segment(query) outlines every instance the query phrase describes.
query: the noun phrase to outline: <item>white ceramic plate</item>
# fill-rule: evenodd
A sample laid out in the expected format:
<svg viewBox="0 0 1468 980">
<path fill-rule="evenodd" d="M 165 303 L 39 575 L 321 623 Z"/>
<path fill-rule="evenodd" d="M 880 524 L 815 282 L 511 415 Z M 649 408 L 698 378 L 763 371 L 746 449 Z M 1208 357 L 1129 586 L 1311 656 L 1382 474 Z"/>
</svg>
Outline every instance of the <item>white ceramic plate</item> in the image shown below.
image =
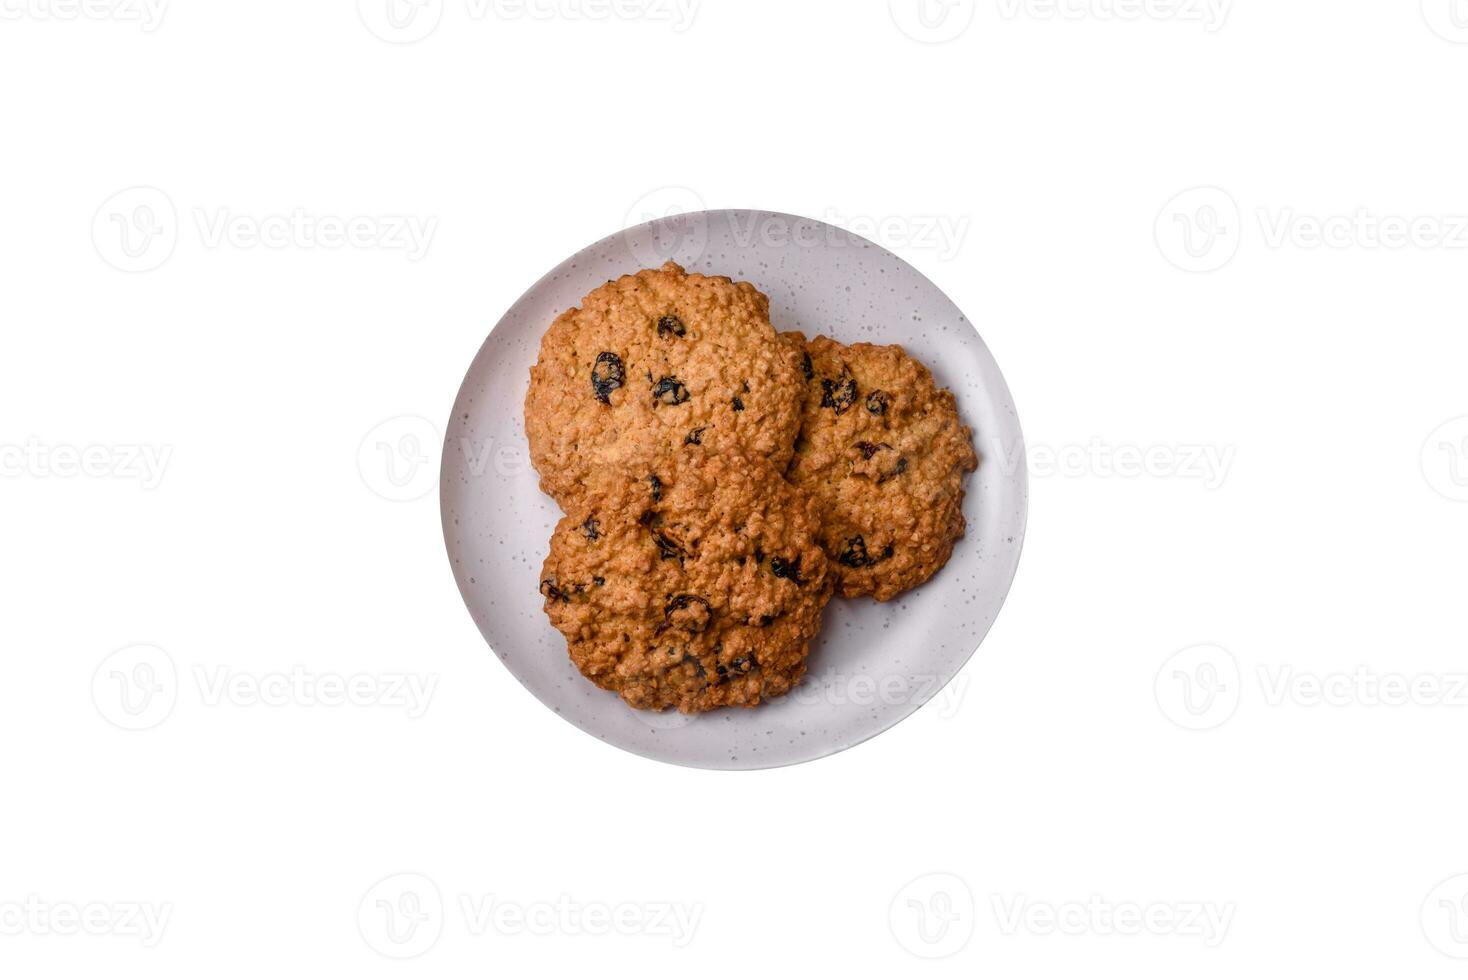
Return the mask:
<svg viewBox="0 0 1468 980">
<path fill-rule="evenodd" d="M 708 211 L 662 218 L 609 237 L 571 256 L 528 290 L 495 327 L 468 370 L 447 429 L 442 465 L 441 506 L 447 549 L 461 593 L 482 634 L 516 679 L 562 717 L 606 742 L 649 758 L 706 769 L 755 769 L 810 761 L 848 748 L 889 728 L 934 697 L 949 702 L 962 688 L 945 689 L 982 641 L 1002 605 L 1016 568 L 1026 520 L 1026 468 L 1019 422 L 1000 370 L 972 325 L 939 289 L 905 261 L 865 239 L 818 221 L 762 211 Z M 774 327 L 828 335 L 844 342 L 900 343 L 929 366 L 940 384 L 954 390 L 963 420 L 973 428 L 981 466 L 968 480 L 964 507 L 969 529 L 946 566 L 930 582 L 889 602 L 832 599 L 812 650 L 807 677 L 795 692 L 752 709 L 724 709 L 698 716 L 636 711 L 581 677 L 543 613 L 538 575 L 560 510 L 539 491 L 524 436 L 522 403 L 542 334 L 551 321 L 599 284 L 670 258 L 689 270 L 749 280 L 769 296 Z"/>
</svg>

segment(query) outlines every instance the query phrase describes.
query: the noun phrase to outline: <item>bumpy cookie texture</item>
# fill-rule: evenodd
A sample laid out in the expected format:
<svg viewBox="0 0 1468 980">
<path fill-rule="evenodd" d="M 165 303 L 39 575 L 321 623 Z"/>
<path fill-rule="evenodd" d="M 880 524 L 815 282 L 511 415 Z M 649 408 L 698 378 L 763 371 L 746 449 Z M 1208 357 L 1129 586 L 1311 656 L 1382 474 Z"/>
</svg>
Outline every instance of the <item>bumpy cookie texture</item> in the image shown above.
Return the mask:
<svg viewBox="0 0 1468 980">
<path fill-rule="evenodd" d="M 684 445 L 700 445 L 717 452 L 735 450 L 770 460 L 780 469 L 788 463 L 799 426 L 802 379 L 799 354 L 780 340 L 769 322 L 767 298 L 748 283 L 692 274 L 671 262 L 656 270 L 646 270 L 604 284 L 554 321 L 544 335 L 525 401 L 525 421 L 532 462 L 541 476 L 541 488 L 566 508 L 594 472 L 611 466 L 642 465 Z"/>
<path fill-rule="evenodd" d="M 927 580 L 945 564 L 966 527 L 962 512 L 963 476 L 978 467 L 970 430 L 961 423 L 953 394 L 936 386 L 928 369 L 899 346 L 844 345 L 823 336 L 807 341 L 801 333 L 783 333 L 782 339 L 803 353 L 805 396 L 802 428 L 787 478 L 818 501 L 822 523 L 821 541 L 840 580 L 840 594 L 849 597 L 871 595 L 884 601 Z"/>
<path fill-rule="evenodd" d="M 821 545 L 816 505 L 764 461 L 689 445 L 671 453 L 650 472 L 599 470 L 555 529 L 539 584 L 548 618 L 565 637 L 570 658 L 587 678 L 642 710 L 675 707 L 688 714 L 731 705 L 751 706 L 789 691 L 803 675 L 810 640 L 815 636 L 835 581 Z"/>
</svg>

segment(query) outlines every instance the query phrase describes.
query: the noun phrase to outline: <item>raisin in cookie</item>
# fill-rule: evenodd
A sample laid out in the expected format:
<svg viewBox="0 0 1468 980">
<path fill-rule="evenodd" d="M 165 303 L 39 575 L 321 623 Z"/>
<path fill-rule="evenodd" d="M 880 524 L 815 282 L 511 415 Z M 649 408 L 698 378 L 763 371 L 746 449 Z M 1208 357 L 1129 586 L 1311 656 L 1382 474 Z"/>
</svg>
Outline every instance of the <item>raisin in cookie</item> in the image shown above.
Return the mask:
<svg viewBox="0 0 1468 980">
<path fill-rule="evenodd" d="M 554 531 L 540 585 L 548 618 L 566 638 L 569 656 L 583 674 L 600 687 L 615 691 L 634 708 L 661 709 L 671 706 L 689 714 L 727 705 L 750 706 L 788 691 L 803 675 L 809 642 L 817 632 L 835 581 L 817 537 L 819 528 L 814 501 L 787 483 L 768 462 L 691 446 L 680 449 L 647 471 L 599 470 Z"/>
<path fill-rule="evenodd" d="M 952 392 L 937 388 L 928 369 L 899 346 L 846 345 L 821 336 L 808 341 L 798 331 L 781 335 L 795 349 L 802 349 L 806 390 L 802 429 L 787 479 L 816 498 L 822 519 L 822 544 L 834 563 L 842 596 L 872 595 L 884 601 L 927 580 L 946 563 L 966 524 L 961 510 L 964 474 L 978 467 L 970 429 L 961 424 Z"/>
<path fill-rule="evenodd" d="M 525 421 L 532 461 L 540 475 L 542 489 L 565 507 L 580 493 L 588 477 L 600 467 L 646 463 L 686 444 L 770 459 L 780 469 L 787 465 L 800 422 L 801 374 L 799 354 L 781 341 L 768 320 L 768 299 L 748 282 L 691 274 L 671 262 L 656 270 L 646 270 L 606 283 L 554 321 L 544 335 L 525 401 Z"/>
</svg>

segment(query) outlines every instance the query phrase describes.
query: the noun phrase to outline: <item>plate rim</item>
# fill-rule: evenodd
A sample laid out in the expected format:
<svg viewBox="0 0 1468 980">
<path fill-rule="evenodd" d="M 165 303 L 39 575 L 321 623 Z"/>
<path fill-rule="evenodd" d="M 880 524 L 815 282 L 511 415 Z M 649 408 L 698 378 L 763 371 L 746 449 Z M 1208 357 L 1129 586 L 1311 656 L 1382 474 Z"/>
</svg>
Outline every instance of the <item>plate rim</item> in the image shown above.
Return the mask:
<svg viewBox="0 0 1468 980">
<path fill-rule="evenodd" d="M 448 563 L 466 613 L 491 655 L 519 686 L 553 714 L 599 743 L 649 761 L 700 771 L 731 772 L 771 770 L 812 763 L 852 749 L 898 726 L 945 691 L 969 665 L 999 619 L 1013 589 L 1026 540 L 1029 520 L 1029 480 L 1026 445 L 1018 410 L 1006 376 L 976 325 L 924 271 L 883 245 L 841 226 L 806 216 L 758 208 L 720 208 L 675 213 L 622 228 L 580 248 L 551 267 L 524 290 L 504 309 L 469 361 L 450 407 L 439 465 L 439 521 Z M 546 699 L 540 691 L 519 676 L 506 657 L 496 651 L 475 617 L 466 585 L 467 573 L 462 575 L 454 558 L 448 500 L 451 447 L 448 435 L 478 366 L 498 331 L 517 308 L 582 255 L 656 226 L 692 218 L 708 219 L 736 215 L 753 215 L 814 224 L 857 239 L 870 248 L 901 263 L 930 288 L 958 309 L 994 370 L 1003 397 L 994 401 L 1010 406 L 1015 439 L 1011 456 L 1021 461 L 1005 479 L 1012 482 L 1016 508 L 1013 540 L 1003 577 L 1004 585 L 990 620 L 976 635 L 973 648 L 958 661 L 945 681 L 922 700 L 913 700 L 881 727 L 854 740 L 840 743 L 803 757 L 764 764 L 706 765 L 681 759 L 664 757 L 643 749 L 622 744 L 587 728 Z"/>
</svg>

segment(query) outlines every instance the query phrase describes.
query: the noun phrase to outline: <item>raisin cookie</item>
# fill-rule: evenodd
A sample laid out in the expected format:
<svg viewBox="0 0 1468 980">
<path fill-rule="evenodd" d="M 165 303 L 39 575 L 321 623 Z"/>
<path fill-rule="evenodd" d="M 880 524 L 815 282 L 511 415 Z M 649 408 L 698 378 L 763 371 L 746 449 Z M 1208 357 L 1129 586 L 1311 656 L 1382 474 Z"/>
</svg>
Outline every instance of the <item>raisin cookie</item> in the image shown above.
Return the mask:
<svg viewBox="0 0 1468 980">
<path fill-rule="evenodd" d="M 553 533 L 540 584 L 549 621 L 565 636 L 571 660 L 587 678 L 639 709 L 677 708 L 689 714 L 729 705 L 751 706 L 790 690 L 803 675 L 809 642 L 815 635 L 835 581 L 818 540 L 819 526 L 815 502 L 792 486 L 766 461 L 690 446 L 679 449 L 648 471 L 599 470 Z"/>
<path fill-rule="evenodd" d="M 821 542 L 834 564 L 843 597 L 870 595 L 884 601 L 927 580 L 945 564 L 966 527 L 962 512 L 963 476 L 978 466 L 970 429 L 961 424 L 952 392 L 936 387 L 930 371 L 900 346 L 844 345 L 823 336 L 807 341 L 798 331 L 781 335 L 796 350 L 802 349 L 806 390 L 802 428 L 787 478 L 817 500 L 822 521 Z"/>
<path fill-rule="evenodd" d="M 687 444 L 769 459 L 781 470 L 788 463 L 800 421 L 801 371 L 799 354 L 780 340 L 769 321 L 767 298 L 749 283 L 691 273 L 672 263 L 605 283 L 555 320 L 544 335 L 525 401 L 525 422 L 532 462 L 541 477 L 541 488 L 566 508 L 595 471 L 611 466 L 642 465 Z"/>
</svg>

